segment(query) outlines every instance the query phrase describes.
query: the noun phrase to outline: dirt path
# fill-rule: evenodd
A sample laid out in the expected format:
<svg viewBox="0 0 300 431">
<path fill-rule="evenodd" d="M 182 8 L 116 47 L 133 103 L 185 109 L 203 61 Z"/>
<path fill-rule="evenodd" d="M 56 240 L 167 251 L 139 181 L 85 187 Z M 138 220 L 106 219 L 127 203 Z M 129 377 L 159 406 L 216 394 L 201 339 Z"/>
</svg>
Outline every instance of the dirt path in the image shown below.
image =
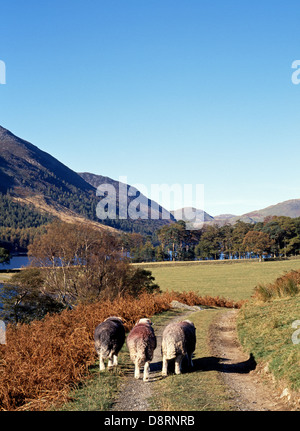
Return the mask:
<svg viewBox="0 0 300 431">
<path fill-rule="evenodd" d="M 258 370 L 253 358 L 243 352 L 237 337 L 236 322 L 237 310 L 230 310 L 220 314 L 211 326 L 209 334 L 209 342 L 212 355 L 212 369 L 216 369 L 229 392 L 233 410 L 240 411 L 282 411 L 293 410 L 292 406 L 288 401 L 287 397 L 280 397 L 282 392 L 276 391 L 273 381 L 262 370 Z M 153 360 L 150 365 L 150 377 L 147 383 L 133 378 L 133 369 L 123 384 L 117 399 L 112 407 L 111 411 L 146 411 L 151 409 L 149 402 L 152 392 L 153 383 L 161 378 L 161 342 L 162 332 L 165 326 L 172 321 L 185 320 L 193 311 L 189 311 L 165 322 L 160 326 L 154 327 L 157 339 L 157 346 L 155 350 Z"/>
<path fill-rule="evenodd" d="M 157 340 L 157 346 L 154 352 L 153 360 L 150 365 L 150 374 L 148 382 L 143 382 L 142 377 L 138 380 L 134 379 L 134 371 L 131 372 L 130 375 L 122 385 L 119 395 L 112 408 L 111 411 L 146 411 L 150 409 L 149 400 L 152 394 L 152 386 L 154 382 L 162 378 L 161 375 L 162 361 L 161 350 L 162 332 L 166 325 L 172 322 L 186 319 L 193 311 L 189 311 L 169 320 L 162 325 L 154 327 Z"/>
<path fill-rule="evenodd" d="M 236 328 L 236 322 L 237 310 L 231 310 L 221 314 L 217 321 L 215 321 L 210 330 L 210 343 L 213 354 L 218 358 L 218 362 L 220 375 L 224 382 L 229 388 L 235 410 L 248 411 L 281 411 L 292 410 L 291 404 L 290 406 L 286 397 L 280 398 L 282 391 L 278 392 L 275 387 L 270 375 L 269 378 L 263 370 L 258 370 L 254 359 L 250 356 L 244 353 L 238 340 Z"/>
</svg>

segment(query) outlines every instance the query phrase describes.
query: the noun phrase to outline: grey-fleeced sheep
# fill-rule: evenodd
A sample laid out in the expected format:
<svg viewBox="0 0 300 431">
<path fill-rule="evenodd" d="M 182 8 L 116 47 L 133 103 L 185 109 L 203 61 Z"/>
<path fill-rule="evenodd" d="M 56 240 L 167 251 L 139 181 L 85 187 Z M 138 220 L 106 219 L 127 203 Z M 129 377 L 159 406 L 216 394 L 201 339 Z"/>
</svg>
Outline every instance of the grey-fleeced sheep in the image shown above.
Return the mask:
<svg viewBox="0 0 300 431">
<path fill-rule="evenodd" d="M 195 350 L 196 342 L 196 329 L 193 323 L 188 320 L 179 322 L 171 323 L 164 329 L 162 337 L 162 354 L 163 358 L 162 375 L 167 377 L 168 367 L 168 360 L 175 359 L 175 373 L 180 375 L 181 371 L 181 363 L 184 356 L 187 355 L 189 366 L 193 366 L 192 359 L 192 355 Z"/>
<path fill-rule="evenodd" d="M 132 360 L 135 366 L 135 372 L 134 377 L 139 380 L 140 374 L 140 368 L 144 365 L 143 381 L 147 381 L 149 377 L 149 373 L 150 363 L 153 357 L 153 353 L 157 345 L 156 337 L 153 329 L 151 319 L 143 318 L 134 326 L 130 332 L 127 337 L 127 344 L 129 351 L 131 360 Z"/>
<path fill-rule="evenodd" d="M 105 365 L 104 360 L 108 358 L 108 368 L 118 365 L 118 354 L 122 347 L 125 341 L 125 329 L 121 318 L 113 316 L 108 318 L 97 326 L 94 332 L 94 336 L 95 346 L 96 351 L 99 356 L 99 365 L 100 371 L 105 370 Z"/>
</svg>

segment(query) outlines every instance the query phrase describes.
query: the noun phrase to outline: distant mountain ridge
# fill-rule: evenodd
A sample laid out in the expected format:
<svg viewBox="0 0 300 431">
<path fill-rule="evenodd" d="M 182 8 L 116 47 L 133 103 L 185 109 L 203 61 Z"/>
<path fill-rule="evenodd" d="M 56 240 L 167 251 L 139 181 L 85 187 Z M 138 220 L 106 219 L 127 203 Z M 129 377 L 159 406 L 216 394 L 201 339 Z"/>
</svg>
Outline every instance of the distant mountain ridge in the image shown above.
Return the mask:
<svg viewBox="0 0 300 431">
<path fill-rule="evenodd" d="M 255 221 L 262 221 L 262 218 L 269 216 L 287 216 L 293 218 L 300 217 L 300 199 L 292 199 L 283 202 L 277 203 L 279 204 L 269 206 L 263 209 L 251 212 L 244 214 L 245 217 L 248 217 Z"/>
<path fill-rule="evenodd" d="M 0 126 L 0 193 L 8 194 L 12 199 L 27 205 L 33 205 L 42 212 L 51 214 L 66 221 L 83 221 L 91 223 L 98 227 L 123 229 L 129 231 L 143 231 L 150 234 L 157 228 L 171 221 L 159 220 L 104 220 L 99 220 L 96 211 L 100 198 L 96 196 L 96 186 L 95 181 L 114 185 L 118 189 L 118 182 L 107 177 L 93 174 L 78 174 L 49 154 L 41 150 L 36 146 L 16 136 L 8 130 Z M 157 211 L 158 219 L 162 209 L 156 202 L 148 201 Z M 169 219 L 174 220 L 172 215 Z M 137 190 L 137 195 L 141 194 Z"/>
<path fill-rule="evenodd" d="M 184 218 L 183 209 L 169 212 L 153 201 L 145 197 L 136 188 L 136 196 L 128 199 L 128 205 L 138 196 L 145 202 L 149 202 L 141 213 L 147 220 L 110 220 L 100 223 L 95 210 L 100 199 L 96 195 L 97 186 L 104 183 L 113 185 L 116 190 L 118 199 L 119 182 L 108 177 L 86 172 L 78 174 L 49 154 L 41 150 L 36 146 L 16 136 L 6 129 L 0 126 L 0 192 L 9 196 L 20 203 L 28 205 L 32 204 L 40 211 L 63 219 L 67 221 L 84 220 L 93 223 L 97 226 L 105 224 L 118 229 L 130 231 L 142 231 L 146 233 L 150 233 L 167 223 Z M 213 217 L 201 209 L 185 208 L 195 212 L 198 229 L 201 226 L 200 220 L 207 224 L 215 223 L 220 224 L 228 223 L 233 224 L 239 220 L 251 223 L 262 221 L 268 216 L 277 216 L 300 217 L 300 199 L 292 199 L 254 211 L 238 216 L 230 214 L 225 214 Z M 160 219 L 163 212 L 169 215 L 169 220 Z M 128 192 L 130 185 L 124 185 L 123 189 Z M 151 214 L 155 216 L 156 220 L 151 220 Z"/>
<path fill-rule="evenodd" d="M 273 205 L 267 207 L 259 210 L 246 213 L 240 216 L 229 214 L 225 214 L 214 216 L 214 217 L 201 210 L 196 210 L 199 214 L 204 213 L 205 215 L 204 220 L 204 224 L 215 224 L 222 225 L 227 223 L 231 224 L 235 224 L 239 220 L 248 223 L 255 223 L 264 221 L 265 218 L 269 216 L 284 216 L 292 218 L 300 217 L 300 199 L 292 199 Z M 183 209 L 180 209 L 173 212 L 175 217 L 180 215 Z"/>
<path fill-rule="evenodd" d="M 233 215 L 234 214 L 219 214 L 221 215 L 214 216 L 213 219 L 216 220 L 221 220 L 230 219 L 237 216 Z"/>
<path fill-rule="evenodd" d="M 249 223 L 255 223 L 264 221 L 265 218 L 269 216 L 284 216 L 292 218 L 300 217 L 300 199 L 292 199 L 272 205 L 262 209 L 246 213 L 240 216 L 234 216 L 226 219 L 230 224 L 234 224 L 239 220 Z M 224 219 L 220 218 L 219 221 L 224 222 Z"/>
<path fill-rule="evenodd" d="M 182 220 L 186 222 L 186 224 L 187 228 L 198 229 L 202 227 L 203 223 L 211 222 L 215 219 L 214 218 L 204 211 L 200 209 L 197 209 L 193 207 L 186 207 L 172 211 L 171 212 L 174 217 L 177 221 Z"/>
</svg>

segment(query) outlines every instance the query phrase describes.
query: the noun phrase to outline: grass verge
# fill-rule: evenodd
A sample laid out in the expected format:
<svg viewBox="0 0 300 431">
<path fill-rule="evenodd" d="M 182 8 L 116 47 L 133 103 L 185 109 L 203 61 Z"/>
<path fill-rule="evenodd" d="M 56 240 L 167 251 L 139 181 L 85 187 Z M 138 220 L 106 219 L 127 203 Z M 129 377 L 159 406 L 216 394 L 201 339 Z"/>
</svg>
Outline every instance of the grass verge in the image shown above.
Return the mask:
<svg viewBox="0 0 300 431">
<path fill-rule="evenodd" d="M 119 366 L 117 367 L 100 373 L 99 368 L 99 361 L 89 368 L 89 375 L 87 380 L 77 385 L 69 394 L 70 401 L 66 403 L 59 408 L 60 411 L 108 411 L 112 406 L 114 401 L 118 394 L 122 381 L 123 381 L 130 366 L 129 355 L 127 351 L 127 347 L 124 345 L 118 357 Z"/>
<path fill-rule="evenodd" d="M 238 332 L 241 343 L 246 351 L 253 354 L 257 362 L 266 365 L 277 381 L 280 386 L 283 384 L 293 391 L 300 392 L 300 344 L 293 344 L 292 337 L 296 329 L 292 327 L 292 323 L 300 319 L 300 295 L 292 297 L 279 298 L 266 302 L 258 302 L 254 300 L 250 301 L 243 306 L 239 313 L 237 324 Z"/>
</svg>

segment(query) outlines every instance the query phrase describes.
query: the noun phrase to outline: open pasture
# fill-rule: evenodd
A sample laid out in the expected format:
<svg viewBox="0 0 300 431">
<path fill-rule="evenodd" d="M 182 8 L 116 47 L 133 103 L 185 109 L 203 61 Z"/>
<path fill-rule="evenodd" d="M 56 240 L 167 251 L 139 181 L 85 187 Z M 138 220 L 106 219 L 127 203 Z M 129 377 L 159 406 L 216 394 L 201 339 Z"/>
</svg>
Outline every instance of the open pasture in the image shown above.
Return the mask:
<svg viewBox="0 0 300 431">
<path fill-rule="evenodd" d="M 208 295 L 213 296 L 221 296 L 229 299 L 238 300 L 246 299 L 250 298 L 256 285 L 260 283 L 271 283 L 278 277 L 289 271 L 300 269 L 300 259 L 290 259 L 292 260 L 259 262 L 257 261 L 238 261 L 233 262 L 229 261 L 203 262 L 169 262 L 163 263 L 137 264 L 152 271 L 155 280 L 163 291 L 172 290 L 180 292 L 187 291 L 193 291 L 202 296 Z"/>
</svg>

